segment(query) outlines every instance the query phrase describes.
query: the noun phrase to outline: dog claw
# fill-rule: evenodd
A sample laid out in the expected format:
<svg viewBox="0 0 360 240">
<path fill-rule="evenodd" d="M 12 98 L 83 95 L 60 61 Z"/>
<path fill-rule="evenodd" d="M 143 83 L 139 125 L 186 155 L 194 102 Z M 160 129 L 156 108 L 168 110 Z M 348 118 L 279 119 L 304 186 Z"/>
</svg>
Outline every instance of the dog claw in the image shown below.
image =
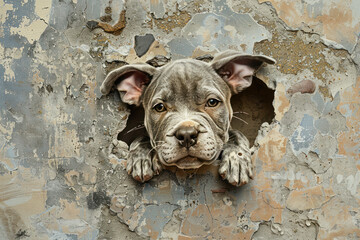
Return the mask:
<svg viewBox="0 0 360 240">
<path fill-rule="evenodd" d="M 219 175 L 223 178 L 221 179 L 225 180 L 226 178 L 226 174 L 224 173 Z"/>
<path fill-rule="evenodd" d="M 139 182 L 143 182 L 140 176 L 133 176 L 134 179 Z"/>
<path fill-rule="evenodd" d="M 154 176 L 151 175 L 145 175 L 143 179 L 143 182 L 145 182 L 149 180 Z"/>
</svg>

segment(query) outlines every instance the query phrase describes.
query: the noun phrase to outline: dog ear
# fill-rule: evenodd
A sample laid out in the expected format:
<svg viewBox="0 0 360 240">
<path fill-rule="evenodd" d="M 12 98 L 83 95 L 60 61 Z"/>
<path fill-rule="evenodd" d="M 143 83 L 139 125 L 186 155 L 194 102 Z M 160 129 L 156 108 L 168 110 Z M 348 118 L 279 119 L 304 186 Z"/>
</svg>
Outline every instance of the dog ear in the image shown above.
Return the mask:
<svg viewBox="0 0 360 240">
<path fill-rule="evenodd" d="M 157 69 L 147 64 L 134 64 L 132 65 L 127 65 L 114 70 L 109 73 L 106 77 L 100 88 L 101 92 L 106 95 L 108 94 L 114 85 L 119 92 L 122 100 L 125 103 L 138 106 L 140 105 L 140 99 L 146 85 L 150 83 L 151 80 Z"/>
<path fill-rule="evenodd" d="M 231 89 L 233 94 L 237 94 L 252 84 L 252 77 L 257 70 L 265 63 L 271 64 L 275 64 L 277 62 L 275 60 L 269 57 L 261 55 L 250 55 L 239 52 L 232 50 L 227 51 L 223 52 L 216 55 L 210 64 L 213 68 L 228 84 Z"/>
</svg>

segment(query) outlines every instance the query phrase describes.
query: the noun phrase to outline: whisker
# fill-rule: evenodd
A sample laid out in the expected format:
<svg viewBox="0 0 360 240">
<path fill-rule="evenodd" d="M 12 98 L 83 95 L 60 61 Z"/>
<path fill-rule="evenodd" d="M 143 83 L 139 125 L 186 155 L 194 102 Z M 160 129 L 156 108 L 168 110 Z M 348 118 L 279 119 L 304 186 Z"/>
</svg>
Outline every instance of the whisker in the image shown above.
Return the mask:
<svg viewBox="0 0 360 240">
<path fill-rule="evenodd" d="M 240 112 L 232 112 L 235 114 L 242 114 L 249 115 L 249 113 L 242 111 L 238 111 Z"/>
<path fill-rule="evenodd" d="M 126 132 L 126 134 L 130 133 L 131 132 L 141 129 L 145 127 L 142 123 L 141 125 L 136 126 Z"/>
<path fill-rule="evenodd" d="M 160 145 L 157 145 L 151 148 L 148 153 L 149 155 L 151 152 L 151 151 L 155 150 L 163 145 L 164 144 Z"/>
<path fill-rule="evenodd" d="M 157 145 L 151 148 L 153 149 L 156 150 L 154 149 L 162 147 L 163 143 L 162 145 Z"/>
<path fill-rule="evenodd" d="M 247 124 L 249 123 L 239 117 L 235 116 L 232 117 L 243 122 L 246 124 Z"/>
</svg>

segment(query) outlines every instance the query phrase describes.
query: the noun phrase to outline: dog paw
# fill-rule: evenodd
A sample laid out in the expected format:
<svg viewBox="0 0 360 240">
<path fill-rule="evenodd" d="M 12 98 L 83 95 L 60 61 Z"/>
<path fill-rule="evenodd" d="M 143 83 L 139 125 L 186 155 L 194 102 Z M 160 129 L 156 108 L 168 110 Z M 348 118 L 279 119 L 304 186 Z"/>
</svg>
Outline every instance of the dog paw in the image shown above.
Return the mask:
<svg viewBox="0 0 360 240">
<path fill-rule="evenodd" d="M 240 151 L 234 148 L 230 150 L 228 149 L 224 150 L 222 159 L 219 170 L 219 173 L 224 180 L 226 180 L 231 184 L 235 186 L 241 186 L 249 182 L 249 180 L 253 178 L 253 172 L 250 153 L 249 151 Z"/>
<path fill-rule="evenodd" d="M 159 161 L 158 161 L 156 156 L 151 156 L 153 155 L 149 153 L 150 151 L 146 149 L 136 149 L 136 151 L 130 151 L 128 158 L 127 163 L 126 169 L 129 175 L 133 175 L 131 176 L 136 180 L 140 182 L 145 182 L 151 179 L 154 175 L 158 175 L 162 170 L 162 166 Z"/>
</svg>

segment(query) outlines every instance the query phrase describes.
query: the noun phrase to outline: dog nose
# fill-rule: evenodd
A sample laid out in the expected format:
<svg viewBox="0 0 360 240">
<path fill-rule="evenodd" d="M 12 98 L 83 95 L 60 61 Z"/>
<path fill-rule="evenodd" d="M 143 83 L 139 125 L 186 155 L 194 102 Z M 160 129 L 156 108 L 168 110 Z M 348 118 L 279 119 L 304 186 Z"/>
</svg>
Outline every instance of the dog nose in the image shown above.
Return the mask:
<svg viewBox="0 0 360 240">
<path fill-rule="evenodd" d="M 190 146 L 192 146 L 196 144 L 199 131 L 194 127 L 192 126 L 181 126 L 175 133 L 175 137 L 178 139 L 179 143 L 182 147 L 190 148 Z"/>
</svg>

